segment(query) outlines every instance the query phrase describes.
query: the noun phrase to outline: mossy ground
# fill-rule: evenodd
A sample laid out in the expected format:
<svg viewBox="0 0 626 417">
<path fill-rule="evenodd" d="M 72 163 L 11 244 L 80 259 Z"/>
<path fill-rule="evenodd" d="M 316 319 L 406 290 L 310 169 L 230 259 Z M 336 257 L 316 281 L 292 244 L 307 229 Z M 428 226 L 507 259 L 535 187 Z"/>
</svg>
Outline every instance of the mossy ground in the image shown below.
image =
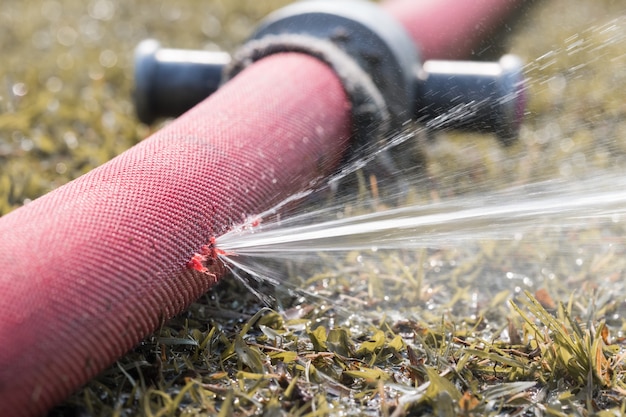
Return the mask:
<svg viewBox="0 0 626 417">
<path fill-rule="evenodd" d="M 620 415 L 626 413 L 626 373 L 623 362 L 626 301 L 623 226 L 565 233 L 556 240 L 539 234 L 506 244 L 484 241 L 445 250 L 403 251 L 378 255 L 351 253 L 342 258 L 329 257 L 315 275 L 302 277 L 299 286 L 317 297 L 283 294 L 268 286 L 264 291 L 276 294 L 277 307 L 267 310 L 250 292 L 242 298 L 238 282 L 227 280 L 87 385 L 54 412 L 58 415 L 311 415 Z M 151 129 L 137 123 L 130 100 L 133 48 L 141 39 L 153 37 L 172 47 L 234 49 L 260 18 L 287 1 L 177 1 L 48 0 L 32 2 L 10 0 L 0 8 L 0 43 L 4 61 L 0 68 L 0 214 L 4 214 L 103 163 L 147 136 Z M 510 50 L 528 61 L 529 113 L 517 145 L 503 150 L 491 136 L 445 133 L 424 147 L 432 187 L 423 199 L 482 192 L 553 178 L 577 179 L 601 171 L 623 172 L 626 161 L 626 109 L 623 93 L 626 82 L 626 9 L 619 0 L 583 1 L 545 0 L 532 9 L 508 40 Z"/>
</svg>

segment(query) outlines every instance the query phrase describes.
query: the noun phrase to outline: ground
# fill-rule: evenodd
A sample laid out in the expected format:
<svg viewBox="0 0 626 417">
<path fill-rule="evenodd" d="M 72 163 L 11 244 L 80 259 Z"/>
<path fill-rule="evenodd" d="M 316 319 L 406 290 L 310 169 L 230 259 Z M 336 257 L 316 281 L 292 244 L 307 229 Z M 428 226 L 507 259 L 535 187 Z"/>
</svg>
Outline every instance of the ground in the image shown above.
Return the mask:
<svg viewBox="0 0 626 417">
<path fill-rule="evenodd" d="M 290 281 L 276 289 L 265 284 L 261 291 L 275 296 L 270 309 L 232 278 L 224 282 L 67 400 L 52 415 L 384 415 L 617 415 L 626 413 L 626 373 L 623 362 L 626 301 L 623 227 L 619 221 L 603 222 L 591 215 L 585 227 L 550 229 L 539 219 L 540 228 L 520 233 L 519 239 L 490 240 L 478 231 L 464 243 L 427 249 L 384 252 L 354 251 L 340 254 L 318 254 L 322 261 L 306 267 L 282 263 L 275 267 L 277 277 Z M 154 129 L 137 123 L 131 103 L 133 47 L 142 39 L 152 37 L 171 47 L 233 50 L 246 36 L 254 23 L 286 1 L 180 2 L 46 0 L 39 2 L 10 1 L 0 9 L 0 44 L 4 55 L 0 75 L 0 214 L 4 214 L 103 163 L 146 137 Z M 606 191 L 619 182 L 626 163 L 626 106 L 623 96 L 626 79 L 626 7 L 618 0 L 582 1 L 539 1 L 506 38 L 507 48 L 527 62 L 529 109 L 517 144 L 503 149 L 492 136 L 452 132 L 418 136 L 419 150 L 427 162 L 418 178 L 406 178 L 414 186 L 413 203 L 471 199 L 540 181 L 561 181 L 569 199 L 589 190 L 588 178 L 603 178 Z M 383 209 L 383 203 L 374 202 L 372 180 L 361 176 L 361 190 L 343 210 Z M 526 196 L 522 192 L 511 200 L 523 202 Z"/>
</svg>

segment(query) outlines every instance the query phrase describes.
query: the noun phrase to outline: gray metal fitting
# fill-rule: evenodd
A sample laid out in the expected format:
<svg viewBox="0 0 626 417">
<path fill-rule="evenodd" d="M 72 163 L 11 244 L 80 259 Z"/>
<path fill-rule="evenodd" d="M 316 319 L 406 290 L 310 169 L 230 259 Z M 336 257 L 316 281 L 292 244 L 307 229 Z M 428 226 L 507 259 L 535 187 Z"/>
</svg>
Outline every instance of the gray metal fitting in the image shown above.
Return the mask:
<svg viewBox="0 0 626 417">
<path fill-rule="evenodd" d="M 503 145 L 510 145 L 516 139 L 525 110 L 526 96 L 522 61 L 514 55 L 505 55 L 497 62 L 447 61 L 430 60 L 425 62 L 417 74 L 417 84 L 416 101 L 414 106 L 416 119 L 435 129 L 452 128 L 495 133 Z"/>
<path fill-rule="evenodd" d="M 391 128 L 397 128 L 410 119 L 416 119 L 432 129 L 449 128 L 494 132 L 503 144 L 510 144 L 516 139 L 525 109 L 525 93 L 522 61 L 510 54 L 496 62 L 438 61 L 420 62 L 416 46 L 402 27 L 374 3 L 360 0 L 320 0 L 298 2 L 270 14 L 253 34 L 250 41 L 257 41 L 282 35 L 304 35 L 330 42 L 351 57 L 369 76 L 383 98 L 391 119 Z M 160 117 L 178 116 L 214 92 L 223 81 L 222 71 L 230 60 L 229 55 L 223 52 L 191 51 L 160 48 L 159 43 L 153 40 L 141 42 L 135 52 L 135 85 L 134 99 L 139 119 L 148 124 Z"/>
<path fill-rule="evenodd" d="M 135 65 L 134 72 L 135 88 L 133 94 L 134 103 L 139 120 L 148 125 L 161 117 L 177 117 L 194 106 L 217 90 L 221 83 L 222 68 L 230 62 L 230 54 L 223 52 L 215 52 L 195 50 L 167 49 L 161 48 L 159 41 L 150 39 L 142 41 L 136 48 L 134 58 Z"/>
<path fill-rule="evenodd" d="M 415 82 L 414 69 L 420 62 L 417 49 L 405 29 L 391 16 L 376 4 L 368 1 L 358 0 L 318 0 L 297 2 L 276 11 L 263 20 L 250 39 L 257 40 L 274 35 L 305 35 L 331 42 L 354 60 L 365 72 L 380 92 L 385 102 L 391 118 L 391 128 L 398 128 L 411 117 L 412 104 L 415 98 Z"/>
</svg>

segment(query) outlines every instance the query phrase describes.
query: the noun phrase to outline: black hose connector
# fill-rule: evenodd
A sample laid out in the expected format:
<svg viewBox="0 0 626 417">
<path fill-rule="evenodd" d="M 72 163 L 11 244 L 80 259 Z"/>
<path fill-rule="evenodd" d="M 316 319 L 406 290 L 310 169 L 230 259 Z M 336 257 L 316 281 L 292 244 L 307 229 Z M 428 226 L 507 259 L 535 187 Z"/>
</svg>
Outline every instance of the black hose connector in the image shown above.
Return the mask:
<svg viewBox="0 0 626 417">
<path fill-rule="evenodd" d="M 416 119 L 434 129 L 450 128 L 495 133 L 502 144 L 511 145 L 517 137 L 525 110 L 526 96 L 522 61 L 514 55 L 505 55 L 497 62 L 445 61 L 434 60 L 425 62 L 417 74 L 417 89 L 414 109 Z"/>
<path fill-rule="evenodd" d="M 169 49 L 162 48 L 157 40 L 148 39 L 143 41 L 136 47 L 134 56 L 135 66 L 134 72 L 135 84 L 133 95 L 134 104 L 139 120 L 147 124 L 152 123 L 159 118 L 168 117 L 176 117 L 182 114 L 216 91 L 221 84 L 222 70 L 230 61 L 230 54 L 223 52 L 215 52 L 195 50 Z"/>
<path fill-rule="evenodd" d="M 249 40 L 254 41 L 273 36 L 305 35 L 332 43 L 356 62 L 364 71 L 382 95 L 391 119 L 389 129 L 396 129 L 411 118 L 411 111 L 415 96 L 415 82 L 414 69 L 420 62 L 417 49 L 406 30 L 390 15 L 376 4 L 361 0 L 317 0 L 293 3 L 271 14 L 263 20 Z"/>
<path fill-rule="evenodd" d="M 376 4 L 360 0 L 321 0 L 294 3 L 269 15 L 259 26 L 246 45 L 260 45 L 267 39 L 268 50 L 281 51 L 276 46 L 276 39 L 285 38 L 285 51 L 294 46 L 286 45 L 296 39 L 313 38 L 331 45 L 352 59 L 369 79 L 365 84 L 374 85 L 382 99 L 385 112 L 389 114 L 387 129 L 395 130 L 412 118 L 433 129 L 452 128 L 495 133 L 503 144 L 508 145 L 516 139 L 525 109 L 525 91 L 521 60 L 509 54 L 496 63 L 457 61 L 427 61 L 422 64 L 416 47 L 402 26 Z M 139 119 L 145 123 L 152 123 L 156 118 L 178 116 L 214 92 L 231 74 L 223 74 L 223 70 L 242 67 L 240 62 L 229 65 L 230 57 L 223 52 L 187 51 L 160 48 L 157 41 L 143 41 L 135 51 L 135 83 L 134 101 Z M 312 47 L 310 54 L 320 57 L 320 51 Z M 300 42 L 296 42 L 298 51 L 305 49 Z M 342 71 L 335 69 L 340 77 Z"/>
</svg>

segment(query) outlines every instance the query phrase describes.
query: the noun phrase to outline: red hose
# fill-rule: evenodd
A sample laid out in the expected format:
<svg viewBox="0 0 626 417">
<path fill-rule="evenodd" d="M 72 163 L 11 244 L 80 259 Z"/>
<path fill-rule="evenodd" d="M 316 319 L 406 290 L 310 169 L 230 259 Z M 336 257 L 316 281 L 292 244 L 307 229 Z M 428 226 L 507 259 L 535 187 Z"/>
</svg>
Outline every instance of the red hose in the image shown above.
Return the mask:
<svg viewBox="0 0 626 417">
<path fill-rule="evenodd" d="M 246 70 L 204 102 L 152 137 L 93 171 L 0 219 L 0 266 L 0 401 L 4 415 L 27 416 L 42 414 L 135 345 L 163 321 L 186 308 L 215 282 L 206 275 L 192 272 L 185 264 L 213 234 L 221 233 L 232 224 L 268 208 L 294 192 L 304 189 L 314 177 L 326 174 L 336 166 L 348 144 L 350 128 L 350 107 L 341 85 L 333 72 L 318 60 L 301 54 L 280 54 L 264 59 Z"/>
<path fill-rule="evenodd" d="M 513 13 L 519 9 L 530 0 L 388 0 L 382 6 L 403 25 L 411 37 L 420 47 L 422 59 L 468 59 L 478 46 L 503 26 Z"/>
<path fill-rule="evenodd" d="M 347 148 L 350 129 L 350 107 L 339 80 L 327 66 L 313 58 L 298 54 L 278 54 L 255 63 L 208 99 L 158 133 L 99 168 L 0 219 L 0 401 L 5 416 L 39 416 L 122 355 L 165 320 L 183 310 L 210 287 L 216 279 L 186 268 L 187 261 L 213 235 L 218 235 L 235 223 L 266 209 L 307 186 L 311 180 L 334 169 Z M 447 12 L 439 18 L 439 10 L 419 8 L 413 14 L 407 6 L 422 3 L 402 0 L 386 5 L 424 46 L 428 57 L 449 51 L 466 52 L 470 44 L 462 40 L 474 34 L 474 24 L 495 11 L 482 9 L 473 15 L 476 2 L 449 0 L 433 1 Z M 458 21 L 449 13 L 451 3 Z"/>
</svg>

